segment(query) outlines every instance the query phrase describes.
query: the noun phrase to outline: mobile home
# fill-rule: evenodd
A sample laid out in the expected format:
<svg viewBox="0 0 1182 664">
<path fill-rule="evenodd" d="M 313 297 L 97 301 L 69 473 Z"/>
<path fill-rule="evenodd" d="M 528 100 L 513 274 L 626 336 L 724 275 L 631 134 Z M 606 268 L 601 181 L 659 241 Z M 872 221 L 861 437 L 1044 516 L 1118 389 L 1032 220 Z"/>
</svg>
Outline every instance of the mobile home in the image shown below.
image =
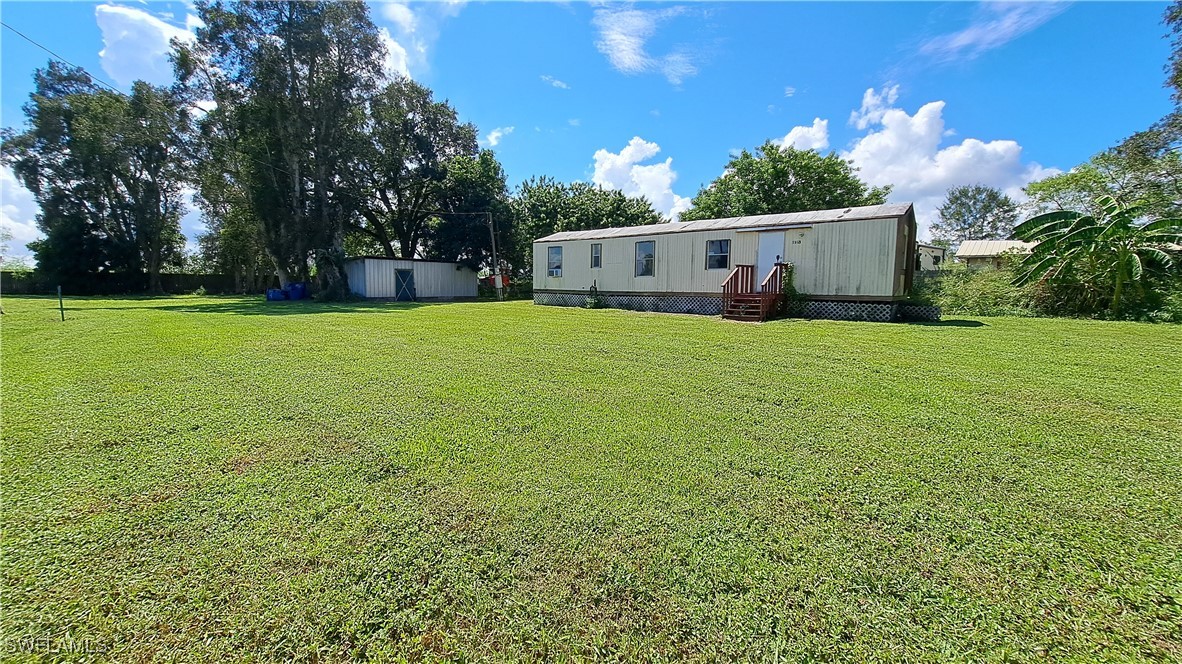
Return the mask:
<svg viewBox="0 0 1182 664">
<path fill-rule="evenodd" d="M 724 313 L 724 284 L 731 290 L 736 277 L 742 277 L 748 290 L 755 291 L 768 282 L 779 265 L 792 264 L 794 289 L 804 298 L 803 313 L 806 317 L 881 320 L 894 320 L 900 316 L 900 303 L 910 292 L 916 259 L 916 219 L 911 204 L 895 204 L 782 214 L 777 214 L 556 233 L 534 241 L 534 303 L 543 305 L 582 306 L 592 292 L 604 306 L 638 310 L 715 315 Z"/>
<path fill-rule="evenodd" d="M 416 259 L 395 259 L 375 257 L 358 257 L 346 261 L 345 267 L 351 291 L 360 297 L 407 301 L 471 299 L 477 297 L 477 276 L 475 272 L 459 263 Z"/>
</svg>

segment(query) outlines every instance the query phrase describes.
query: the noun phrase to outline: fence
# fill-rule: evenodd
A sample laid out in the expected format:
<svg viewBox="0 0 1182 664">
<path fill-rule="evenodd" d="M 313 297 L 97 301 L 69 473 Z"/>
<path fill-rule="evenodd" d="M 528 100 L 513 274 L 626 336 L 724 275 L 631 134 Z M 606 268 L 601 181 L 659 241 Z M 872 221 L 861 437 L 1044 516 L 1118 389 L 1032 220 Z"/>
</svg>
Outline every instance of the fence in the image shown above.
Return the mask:
<svg viewBox="0 0 1182 664">
<path fill-rule="evenodd" d="M 0 294 L 55 294 L 59 282 L 63 287 L 63 294 L 75 296 L 145 294 L 149 292 L 148 275 L 132 273 L 99 273 L 80 278 L 59 281 L 35 271 L 26 272 L 0 271 Z M 170 294 L 182 294 L 191 293 L 201 288 L 211 294 L 222 294 L 240 292 L 237 281 L 233 275 L 219 274 L 160 274 L 163 291 Z"/>
</svg>

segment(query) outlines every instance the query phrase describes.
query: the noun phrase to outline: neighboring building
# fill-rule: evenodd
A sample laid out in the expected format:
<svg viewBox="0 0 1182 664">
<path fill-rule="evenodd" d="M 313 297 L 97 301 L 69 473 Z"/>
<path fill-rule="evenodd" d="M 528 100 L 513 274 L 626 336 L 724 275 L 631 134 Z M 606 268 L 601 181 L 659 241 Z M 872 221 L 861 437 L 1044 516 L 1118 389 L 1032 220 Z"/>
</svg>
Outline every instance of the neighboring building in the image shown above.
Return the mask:
<svg viewBox="0 0 1182 664">
<path fill-rule="evenodd" d="M 946 258 L 946 248 L 921 243 L 917 244 L 916 267 L 916 271 L 934 271 L 940 269 Z"/>
<path fill-rule="evenodd" d="M 459 263 L 413 259 L 394 259 L 375 257 L 360 257 L 347 260 L 345 266 L 350 288 L 357 295 L 368 298 L 390 299 L 399 301 L 446 300 L 473 298 L 477 297 L 477 276 L 475 272 Z"/>
<path fill-rule="evenodd" d="M 1012 240 L 966 240 L 961 243 L 955 253 L 957 259 L 966 263 L 969 268 L 979 268 L 986 267 L 1001 268 L 1006 261 L 1002 254 L 1013 255 L 1024 255 L 1029 254 L 1035 243 Z"/>
<path fill-rule="evenodd" d="M 892 320 L 899 314 L 896 304 L 910 293 L 914 271 L 916 222 L 911 204 L 896 204 L 783 214 L 777 214 L 556 233 L 534 241 L 534 303 L 547 305 L 582 306 L 594 286 L 604 306 L 640 310 L 713 315 L 723 313 L 723 284 L 745 269 L 747 287 L 739 290 L 742 295 L 756 292 L 781 261 L 794 265 L 793 287 L 805 298 L 804 315 L 811 317 Z"/>
</svg>

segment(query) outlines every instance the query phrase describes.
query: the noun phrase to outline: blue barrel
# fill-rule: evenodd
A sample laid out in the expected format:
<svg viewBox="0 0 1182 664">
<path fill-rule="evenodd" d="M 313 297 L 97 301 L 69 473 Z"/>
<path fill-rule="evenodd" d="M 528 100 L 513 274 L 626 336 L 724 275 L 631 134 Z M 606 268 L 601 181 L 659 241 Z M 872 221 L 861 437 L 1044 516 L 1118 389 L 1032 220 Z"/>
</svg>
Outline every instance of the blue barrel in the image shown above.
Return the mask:
<svg viewBox="0 0 1182 664">
<path fill-rule="evenodd" d="M 266 292 L 266 301 L 279 301 L 287 299 L 287 295 L 286 292 L 280 289 L 268 289 Z"/>
<path fill-rule="evenodd" d="M 308 290 L 306 282 L 293 282 L 289 284 L 287 291 L 289 299 L 294 300 L 306 299 Z"/>
</svg>

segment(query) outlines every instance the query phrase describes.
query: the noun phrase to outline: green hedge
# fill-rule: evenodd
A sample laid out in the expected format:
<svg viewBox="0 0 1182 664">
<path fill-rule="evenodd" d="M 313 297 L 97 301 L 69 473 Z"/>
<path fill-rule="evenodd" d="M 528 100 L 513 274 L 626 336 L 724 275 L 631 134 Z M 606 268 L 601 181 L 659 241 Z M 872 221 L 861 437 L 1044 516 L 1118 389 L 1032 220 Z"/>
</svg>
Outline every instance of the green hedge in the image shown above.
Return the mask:
<svg viewBox="0 0 1182 664">
<path fill-rule="evenodd" d="M 1024 286 L 1013 286 L 1017 263 L 1000 268 L 968 269 L 962 264 L 950 264 L 935 274 L 927 274 L 917 277 L 911 300 L 918 303 L 939 306 L 944 315 L 1076 317 L 1111 318 L 1108 308 L 1111 296 L 1084 283 L 1067 281 L 1029 284 Z M 1169 279 L 1161 278 L 1151 282 L 1141 291 L 1136 293 L 1136 306 L 1131 307 L 1122 318 L 1158 322 L 1182 323 L 1182 279 L 1176 276 Z"/>
</svg>

